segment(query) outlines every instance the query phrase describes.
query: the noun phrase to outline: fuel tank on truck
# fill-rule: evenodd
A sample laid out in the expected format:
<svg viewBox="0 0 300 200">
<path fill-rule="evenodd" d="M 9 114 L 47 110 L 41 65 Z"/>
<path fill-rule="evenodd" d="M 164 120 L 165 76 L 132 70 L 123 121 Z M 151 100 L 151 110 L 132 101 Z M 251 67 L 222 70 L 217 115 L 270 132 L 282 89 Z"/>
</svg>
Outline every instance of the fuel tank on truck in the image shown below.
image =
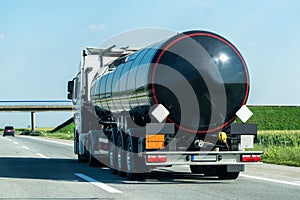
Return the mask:
<svg viewBox="0 0 300 200">
<path fill-rule="evenodd" d="M 221 130 L 221 129 L 234 121 L 236 117 L 235 113 L 246 103 L 249 91 L 249 77 L 247 68 L 244 59 L 234 45 L 224 38 L 214 33 L 203 31 L 188 31 L 174 36 L 168 39 L 149 46 L 134 53 L 128 56 L 119 58 L 109 66 L 107 72 L 99 77 L 95 78 L 91 91 L 91 97 L 100 118 L 104 115 L 110 115 L 125 114 L 130 115 L 134 122 L 138 125 L 143 126 L 151 121 L 150 112 L 153 106 L 161 104 L 170 112 L 166 122 L 174 123 L 177 129 L 193 133 L 207 133 Z"/>
</svg>

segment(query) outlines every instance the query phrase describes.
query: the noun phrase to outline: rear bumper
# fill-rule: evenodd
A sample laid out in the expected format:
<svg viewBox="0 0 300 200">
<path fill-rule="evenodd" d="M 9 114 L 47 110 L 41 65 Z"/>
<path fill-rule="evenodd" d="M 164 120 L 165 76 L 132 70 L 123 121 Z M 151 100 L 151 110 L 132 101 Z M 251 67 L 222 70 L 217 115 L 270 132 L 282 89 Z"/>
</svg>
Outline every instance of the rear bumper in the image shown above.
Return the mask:
<svg viewBox="0 0 300 200">
<path fill-rule="evenodd" d="M 2 134 L 6 136 L 7 135 L 15 135 L 15 133 L 13 132 L 7 132 Z"/>
<path fill-rule="evenodd" d="M 146 164 L 148 166 L 155 166 L 178 165 L 234 165 L 257 164 L 261 164 L 261 161 L 251 162 L 242 162 L 242 156 L 249 155 L 259 156 L 264 153 L 261 151 L 237 151 L 217 152 L 219 151 L 213 152 L 198 152 L 200 151 L 194 152 L 171 152 L 155 151 L 153 152 L 144 152 L 142 153 L 145 158 Z M 153 158 L 155 159 L 148 159 Z"/>
</svg>

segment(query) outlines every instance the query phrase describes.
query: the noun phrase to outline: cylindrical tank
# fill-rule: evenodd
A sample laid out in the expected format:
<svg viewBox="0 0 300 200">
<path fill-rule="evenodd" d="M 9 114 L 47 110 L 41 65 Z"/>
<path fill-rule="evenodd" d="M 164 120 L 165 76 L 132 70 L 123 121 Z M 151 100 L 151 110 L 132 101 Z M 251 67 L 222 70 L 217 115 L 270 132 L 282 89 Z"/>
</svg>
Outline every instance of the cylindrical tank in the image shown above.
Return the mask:
<svg viewBox="0 0 300 200">
<path fill-rule="evenodd" d="M 95 106 L 103 111 L 98 113 L 122 114 L 126 113 L 131 116 L 134 122 L 139 125 L 144 125 L 150 121 L 149 114 L 150 107 L 154 105 L 161 104 L 170 112 L 167 121 L 175 124 L 176 128 L 185 131 L 195 133 L 207 133 L 221 130 L 221 129 L 234 121 L 236 117 L 235 113 L 246 103 L 249 91 L 249 77 L 247 68 L 244 60 L 239 52 L 228 40 L 214 33 L 203 31 L 189 31 L 174 36 L 169 39 L 150 46 L 140 50 L 132 54 L 125 58 L 121 58 L 109 67 L 108 71 L 93 82 L 91 93 L 91 98 Z"/>
</svg>

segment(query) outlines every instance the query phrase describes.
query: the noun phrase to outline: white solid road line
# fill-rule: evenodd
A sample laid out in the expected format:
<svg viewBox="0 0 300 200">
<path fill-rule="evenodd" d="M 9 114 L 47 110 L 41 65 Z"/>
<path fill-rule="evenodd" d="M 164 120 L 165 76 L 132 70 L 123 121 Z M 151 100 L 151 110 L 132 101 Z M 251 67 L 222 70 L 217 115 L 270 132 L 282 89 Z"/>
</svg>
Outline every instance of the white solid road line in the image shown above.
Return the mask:
<svg viewBox="0 0 300 200">
<path fill-rule="evenodd" d="M 40 153 L 36 153 L 36 155 L 40 156 L 38 157 L 49 159 L 49 157 L 45 156 L 45 155 Z"/>
<path fill-rule="evenodd" d="M 98 181 L 81 173 L 75 173 L 75 175 L 85 180 L 102 189 L 110 193 L 123 193 L 123 192 L 112 187 L 108 185 Z"/>
<path fill-rule="evenodd" d="M 299 186 L 300 186 L 300 183 L 294 182 L 284 181 L 273 179 L 266 178 L 254 176 L 243 174 L 239 175 L 242 177 L 253 179 L 265 181 L 284 184 L 288 185 Z"/>
<path fill-rule="evenodd" d="M 37 138 L 33 137 L 29 137 L 31 138 L 27 137 L 30 139 L 42 141 L 47 142 L 58 144 L 69 146 L 73 146 L 73 144 L 70 144 L 57 141 L 50 140 Z"/>
<path fill-rule="evenodd" d="M 31 148 L 25 147 L 27 146 L 22 146 L 22 148 L 29 150 Z"/>
</svg>

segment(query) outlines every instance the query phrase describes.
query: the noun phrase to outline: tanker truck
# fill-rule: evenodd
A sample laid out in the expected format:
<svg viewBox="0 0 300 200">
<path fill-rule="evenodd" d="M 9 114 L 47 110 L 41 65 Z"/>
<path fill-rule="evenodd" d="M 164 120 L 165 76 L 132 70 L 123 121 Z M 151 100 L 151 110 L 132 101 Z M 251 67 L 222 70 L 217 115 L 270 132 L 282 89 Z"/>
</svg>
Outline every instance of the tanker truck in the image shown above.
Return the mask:
<svg viewBox="0 0 300 200">
<path fill-rule="evenodd" d="M 154 168 L 178 165 L 185 165 L 190 167 L 191 173 L 199 173 L 209 176 L 215 176 L 221 179 L 236 179 L 247 164 L 260 164 L 261 151 L 251 151 L 257 135 L 257 125 L 245 123 L 252 113 L 246 106 L 250 86 L 248 69 L 242 55 L 233 44 L 223 37 L 211 32 L 194 30 L 176 34 L 168 38 L 151 45 L 142 48 L 126 47 L 118 48 L 114 45 L 107 48 L 89 47 L 82 51 L 81 63 L 77 74 L 73 80 L 68 82 L 68 99 L 72 99 L 74 106 L 74 120 L 76 125 L 74 131 L 74 153 L 78 155 L 78 162 L 88 162 L 91 166 L 99 164 L 108 166 L 111 173 L 123 176 L 127 176 L 129 180 L 143 180 Z M 235 123 L 237 116 L 241 119 L 243 123 Z"/>
</svg>

